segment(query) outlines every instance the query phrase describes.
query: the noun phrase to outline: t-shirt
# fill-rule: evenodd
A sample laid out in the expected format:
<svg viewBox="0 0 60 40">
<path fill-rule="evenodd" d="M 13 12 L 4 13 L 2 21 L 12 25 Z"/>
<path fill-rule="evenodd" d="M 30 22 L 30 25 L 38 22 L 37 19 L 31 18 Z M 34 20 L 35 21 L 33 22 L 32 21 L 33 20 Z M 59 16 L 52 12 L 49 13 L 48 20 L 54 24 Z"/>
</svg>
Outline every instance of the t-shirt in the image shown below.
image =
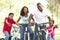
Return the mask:
<svg viewBox="0 0 60 40">
<path fill-rule="evenodd" d="M 9 19 L 7 16 L 4 21 L 3 33 L 4 31 L 8 31 L 9 34 L 12 28 L 12 24 L 16 24 L 16 23 L 13 19 Z M 10 25 L 11 24 L 10 26 L 6 23 L 6 19 Z"/>
<path fill-rule="evenodd" d="M 53 26 L 49 26 L 45 28 L 48 30 L 48 35 L 53 36 L 55 35 L 54 31 L 55 27 Z"/>
<path fill-rule="evenodd" d="M 44 7 L 42 12 L 40 12 L 37 8 L 37 10 L 32 13 L 30 13 L 34 16 L 35 22 L 35 23 L 39 24 L 43 23 L 47 23 L 48 21 L 47 17 L 52 15 L 51 14 L 47 9 L 46 9 Z"/>
</svg>

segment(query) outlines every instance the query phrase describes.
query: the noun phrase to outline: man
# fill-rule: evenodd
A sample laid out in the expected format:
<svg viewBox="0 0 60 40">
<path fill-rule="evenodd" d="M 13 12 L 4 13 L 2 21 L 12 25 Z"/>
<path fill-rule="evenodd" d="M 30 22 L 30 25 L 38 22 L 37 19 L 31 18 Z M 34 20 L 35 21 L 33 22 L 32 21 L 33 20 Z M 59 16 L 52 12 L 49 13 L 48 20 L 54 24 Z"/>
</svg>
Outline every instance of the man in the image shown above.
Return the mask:
<svg viewBox="0 0 60 40">
<path fill-rule="evenodd" d="M 49 20 L 50 22 L 51 18 L 50 17 L 51 15 L 47 10 L 42 7 L 41 3 L 37 3 L 37 10 L 32 14 L 30 14 L 30 16 L 33 20 L 35 23 L 35 29 L 34 36 L 34 40 L 38 40 L 37 39 L 36 37 L 38 36 L 36 36 L 38 31 L 38 28 L 39 26 L 42 34 L 42 40 L 46 40 L 46 32 L 42 29 L 45 29 L 46 25 L 45 25 L 48 21 Z M 34 15 L 35 18 L 33 18 Z M 47 20 L 47 18 L 48 18 L 48 19 Z"/>
</svg>

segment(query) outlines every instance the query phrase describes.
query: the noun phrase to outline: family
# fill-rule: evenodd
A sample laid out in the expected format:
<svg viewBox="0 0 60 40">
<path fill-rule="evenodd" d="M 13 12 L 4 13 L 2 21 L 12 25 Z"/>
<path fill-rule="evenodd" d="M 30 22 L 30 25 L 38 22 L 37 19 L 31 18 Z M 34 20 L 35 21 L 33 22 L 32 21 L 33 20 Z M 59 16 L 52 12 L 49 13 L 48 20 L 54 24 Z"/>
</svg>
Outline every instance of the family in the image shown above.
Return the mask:
<svg viewBox="0 0 60 40">
<path fill-rule="evenodd" d="M 54 32 L 55 28 L 57 28 L 57 25 L 54 25 L 54 21 L 51 17 L 52 13 L 51 15 L 45 8 L 43 8 L 41 3 L 37 3 L 36 7 L 37 6 L 36 12 L 35 10 L 33 13 L 29 13 L 29 10 L 27 6 L 24 6 L 21 10 L 20 15 L 16 23 L 13 18 L 14 14 L 15 13 L 9 13 L 8 17 L 5 18 L 4 23 L 3 32 L 5 36 L 5 39 L 3 40 L 9 40 L 10 35 L 11 37 L 10 33 L 11 35 L 12 24 L 15 24 L 19 26 L 19 23 L 18 23 L 22 18 L 22 26 L 20 28 L 20 40 L 24 40 L 24 33 L 27 26 L 28 33 L 29 31 L 30 39 L 31 40 L 37 40 L 37 36 L 38 28 L 39 27 L 42 34 L 42 40 L 46 40 L 46 31 L 45 30 L 49 31 L 48 32 L 48 35 L 47 40 L 55 40 L 54 37 L 55 33 Z M 31 26 L 32 24 L 35 25 L 35 31 L 33 32 L 31 28 Z M 49 24 L 49 26 L 47 28 L 46 25 L 48 22 Z M 33 20 L 33 22 L 31 23 L 30 21 Z M 33 10 L 33 9 L 32 8 L 32 10 Z"/>
</svg>

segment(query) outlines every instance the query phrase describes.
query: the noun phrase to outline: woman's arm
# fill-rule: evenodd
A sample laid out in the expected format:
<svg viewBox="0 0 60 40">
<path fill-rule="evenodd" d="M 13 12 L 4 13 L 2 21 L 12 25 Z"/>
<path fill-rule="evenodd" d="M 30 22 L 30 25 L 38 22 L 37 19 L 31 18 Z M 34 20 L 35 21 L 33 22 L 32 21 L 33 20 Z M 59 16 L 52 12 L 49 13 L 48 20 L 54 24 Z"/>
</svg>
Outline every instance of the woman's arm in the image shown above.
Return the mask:
<svg viewBox="0 0 60 40">
<path fill-rule="evenodd" d="M 20 21 L 21 17 L 19 17 L 17 21 L 16 25 L 20 26 L 18 22 Z"/>
<path fill-rule="evenodd" d="M 19 17 L 17 21 L 17 23 L 20 21 L 21 17 Z"/>
<path fill-rule="evenodd" d="M 33 21 L 34 21 L 33 15 L 31 14 L 30 16 Z"/>
</svg>

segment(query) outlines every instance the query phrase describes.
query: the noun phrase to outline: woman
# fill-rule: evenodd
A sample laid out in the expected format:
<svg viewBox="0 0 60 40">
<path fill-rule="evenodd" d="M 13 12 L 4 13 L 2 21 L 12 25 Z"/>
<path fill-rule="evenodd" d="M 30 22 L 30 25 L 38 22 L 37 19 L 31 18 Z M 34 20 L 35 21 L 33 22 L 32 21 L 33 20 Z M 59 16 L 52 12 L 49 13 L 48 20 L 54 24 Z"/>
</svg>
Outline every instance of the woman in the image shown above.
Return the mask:
<svg viewBox="0 0 60 40">
<path fill-rule="evenodd" d="M 20 33 L 21 37 L 20 35 L 21 39 L 22 40 L 24 40 L 24 33 L 27 26 L 27 29 L 30 34 L 30 40 L 33 40 L 33 33 L 31 27 L 27 24 L 31 23 L 29 21 L 30 16 L 29 18 L 28 12 L 29 14 L 28 7 L 24 6 L 21 10 L 20 16 L 18 20 L 17 21 L 17 22 L 21 21 L 19 20 L 22 19 L 22 26 L 20 30 L 21 34 Z"/>
</svg>

